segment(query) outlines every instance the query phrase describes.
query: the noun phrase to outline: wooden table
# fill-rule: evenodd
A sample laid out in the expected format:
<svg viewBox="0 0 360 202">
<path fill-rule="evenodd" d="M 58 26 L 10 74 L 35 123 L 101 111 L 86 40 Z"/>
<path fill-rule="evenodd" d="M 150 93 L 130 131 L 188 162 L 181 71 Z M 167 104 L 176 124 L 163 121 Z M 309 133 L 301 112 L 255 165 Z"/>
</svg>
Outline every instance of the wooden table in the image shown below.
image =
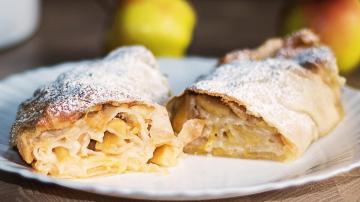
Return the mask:
<svg viewBox="0 0 360 202">
<path fill-rule="evenodd" d="M 98 57 L 104 54 L 103 43 L 105 31 L 111 19 L 106 7 L 99 6 L 99 1 L 79 0 L 75 1 L 67 0 L 58 1 L 52 0 L 43 1 L 42 21 L 37 33 L 29 40 L 17 46 L 0 52 L 0 78 L 38 66 L 49 65 L 65 61 Z M 265 1 L 241 0 L 224 0 L 220 1 L 214 0 L 192 0 L 199 16 L 199 22 L 194 37 L 194 41 L 189 50 L 189 55 L 219 56 L 232 49 L 242 47 L 253 47 L 260 43 L 269 36 L 276 36 L 278 19 L 285 0 L 269 0 Z M 324 181 L 291 188 L 248 196 L 216 201 L 360 201 L 360 169 L 356 169 L 351 172 L 334 177 Z M 3 201 L 118 201 L 122 199 L 78 191 L 25 179 L 16 175 L 0 171 L 0 195 Z M 359 71 L 347 76 L 349 85 L 360 87 Z"/>
</svg>

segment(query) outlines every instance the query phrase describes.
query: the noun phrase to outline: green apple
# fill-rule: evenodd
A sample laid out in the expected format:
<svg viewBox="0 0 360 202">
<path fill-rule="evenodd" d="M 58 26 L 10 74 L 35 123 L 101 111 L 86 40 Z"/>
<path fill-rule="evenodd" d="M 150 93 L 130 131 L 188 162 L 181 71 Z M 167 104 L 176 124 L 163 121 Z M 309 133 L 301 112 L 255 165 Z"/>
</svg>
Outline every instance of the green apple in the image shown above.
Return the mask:
<svg viewBox="0 0 360 202">
<path fill-rule="evenodd" d="M 360 61 L 360 0 L 313 0 L 311 1 L 300 1 L 298 5 L 292 8 L 288 14 L 283 25 L 283 29 L 286 34 L 294 31 L 303 27 L 308 27 L 318 34 L 323 42 L 331 47 L 337 58 L 340 71 L 345 74 L 350 72 L 356 68 Z"/>
<path fill-rule="evenodd" d="M 109 34 L 107 44 L 110 49 L 112 49 L 118 46 L 140 44 L 145 46 L 151 50 L 156 56 L 163 56 L 182 57 L 191 41 L 194 27 L 196 22 L 196 16 L 194 11 L 187 1 L 183 0 L 123 0 L 118 7 L 114 21 Z"/>
</svg>

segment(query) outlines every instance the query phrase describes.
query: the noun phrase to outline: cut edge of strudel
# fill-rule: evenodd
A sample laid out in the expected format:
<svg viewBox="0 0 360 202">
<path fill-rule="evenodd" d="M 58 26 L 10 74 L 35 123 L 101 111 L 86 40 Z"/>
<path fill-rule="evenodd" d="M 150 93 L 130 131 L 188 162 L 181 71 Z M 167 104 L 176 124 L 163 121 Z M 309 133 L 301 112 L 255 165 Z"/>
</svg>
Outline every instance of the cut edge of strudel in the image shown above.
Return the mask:
<svg viewBox="0 0 360 202">
<path fill-rule="evenodd" d="M 58 76 L 56 80 L 41 87 L 35 91 L 33 97 L 20 104 L 16 120 L 11 131 L 11 142 L 18 150 L 22 158 L 38 172 L 53 176 L 65 178 L 79 178 L 135 171 L 156 171 L 163 167 L 175 165 L 180 154 L 186 137 L 178 138 L 174 135 L 165 106 L 158 105 L 163 102 L 169 97 L 169 88 L 165 77 L 160 73 L 154 57 L 148 50 L 140 46 L 118 48 L 103 59 L 77 64 L 70 70 Z"/>
<path fill-rule="evenodd" d="M 284 161 L 289 161 L 299 158 L 311 144 L 321 136 L 328 134 L 341 120 L 343 116 L 343 110 L 340 98 L 341 94 L 340 89 L 345 82 L 343 78 L 339 76 L 335 58 L 329 48 L 320 44 L 318 37 L 309 30 L 302 30 L 283 39 L 279 38 L 269 40 L 257 49 L 235 51 L 228 54 L 219 60 L 219 66 L 211 73 L 186 89 L 181 95 L 175 97 L 168 102 L 167 107 L 175 133 L 184 133 L 183 128 L 189 121 L 202 120 L 196 126 L 199 132 L 191 134 L 195 139 L 185 146 L 184 152 L 194 154 L 211 154 L 217 156 Z"/>
</svg>

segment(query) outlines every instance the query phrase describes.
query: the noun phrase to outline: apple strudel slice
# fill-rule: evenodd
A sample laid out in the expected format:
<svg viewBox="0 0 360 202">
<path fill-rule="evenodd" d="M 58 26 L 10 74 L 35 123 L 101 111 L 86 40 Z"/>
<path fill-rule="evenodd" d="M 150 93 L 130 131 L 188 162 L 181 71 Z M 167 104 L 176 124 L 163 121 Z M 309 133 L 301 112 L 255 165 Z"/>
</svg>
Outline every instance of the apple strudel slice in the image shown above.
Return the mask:
<svg viewBox="0 0 360 202">
<path fill-rule="evenodd" d="M 340 121 L 343 116 L 343 112 L 340 97 L 340 89 L 345 80 L 339 76 L 336 61 L 330 49 L 320 44 L 317 36 L 308 30 L 303 30 L 283 39 L 271 39 L 255 50 L 241 50 L 230 53 L 220 60 L 220 65 L 212 73 L 186 89 L 184 93 L 170 100 L 167 106 L 175 133 L 182 131 L 185 124 L 193 120 L 203 120 L 195 127 L 202 128 L 197 134 L 192 134 L 196 139 L 185 146 L 185 152 L 196 154 L 209 154 L 241 158 L 264 159 L 283 161 L 293 160 L 301 156 L 311 143 L 332 130 Z"/>
<path fill-rule="evenodd" d="M 158 104 L 164 102 L 169 97 L 169 89 L 166 78 L 160 73 L 154 57 L 148 50 L 139 46 L 121 48 L 111 53 L 104 59 L 86 63 L 79 63 L 70 70 L 58 76 L 56 80 L 37 89 L 32 97 L 21 104 L 12 131 L 12 144 L 16 146 L 23 159 L 37 171 L 41 173 L 64 178 L 79 178 L 118 173 L 129 171 L 153 171 L 162 166 L 171 166 L 175 164 L 178 156 L 182 150 L 182 145 L 173 133 L 166 108 Z"/>
</svg>

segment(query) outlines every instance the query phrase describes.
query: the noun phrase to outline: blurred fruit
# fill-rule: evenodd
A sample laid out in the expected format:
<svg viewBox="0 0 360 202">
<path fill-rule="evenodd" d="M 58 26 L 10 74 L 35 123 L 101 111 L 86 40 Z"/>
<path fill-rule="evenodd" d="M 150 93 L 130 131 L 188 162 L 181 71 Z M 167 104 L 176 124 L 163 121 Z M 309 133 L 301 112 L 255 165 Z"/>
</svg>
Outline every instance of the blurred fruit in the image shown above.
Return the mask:
<svg viewBox="0 0 360 202">
<path fill-rule="evenodd" d="M 116 12 L 115 18 L 109 34 L 107 44 L 108 48 L 112 49 L 118 46 L 125 45 L 142 44 L 148 48 L 157 56 L 165 56 L 182 57 L 192 38 L 193 29 L 196 22 L 196 16 L 194 11 L 187 1 L 183 0 L 122 0 Z"/>
<path fill-rule="evenodd" d="M 288 12 L 283 25 L 283 31 L 287 34 L 304 27 L 308 27 L 320 35 L 321 40 L 332 48 L 337 58 L 340 71 L 345 74 L 350 72 L 356 68 L 360 61 L 360 0 L 314 0 L 308 1 L 301 1 Z"/>
</svg>

